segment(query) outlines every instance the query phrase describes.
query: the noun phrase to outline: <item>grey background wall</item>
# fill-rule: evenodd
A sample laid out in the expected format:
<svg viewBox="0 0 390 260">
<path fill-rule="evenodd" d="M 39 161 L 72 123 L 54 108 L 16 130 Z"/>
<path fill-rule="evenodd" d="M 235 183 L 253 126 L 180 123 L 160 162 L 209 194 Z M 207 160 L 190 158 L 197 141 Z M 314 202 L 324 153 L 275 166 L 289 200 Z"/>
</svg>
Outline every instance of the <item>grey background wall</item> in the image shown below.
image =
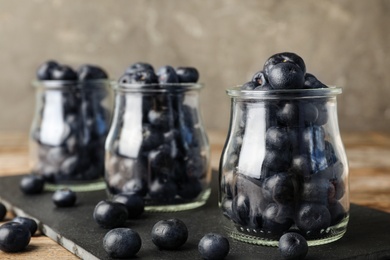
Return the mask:
<svg viewBox="0 0 390 260">
<path fill-rule="evenodd" d="M 230 101 L 224 92 L 226 88 L 248 81 L 253 73 L 261 69 L 265 60 L 274 53 L 284 51 L 296 52 L 305 59 L 308 71 L 316 75 L 325 84 L 342 86 L 344 91 L 338 102 L 340 126 L 343 131 L 390 131 L 390 0 L 332 0 L 314 1 L 308 0 L 296 1 L 280 0 L 248 1 L 230 0 L 200 1 L 118 0 L 114 1 L 102 0 L 0 0 L 0 131 L 28 131 L 33 114 L 34 100 L 34 91 L 29 82 L 34 78 L 36 67 L 48 58 L 77 67 L 84 63 L 99 64 L 109 72 L 112 78 L 118 78 L 128 65 L 137 61 L 150 62 L 156 67 L 168 64 L 175 66 L 196 66 L 201 74 L 201 81 L 207 84 L 201 95 L 202 110 L 207 129 L 226 130 L 228 126 Z"/>
</svg>

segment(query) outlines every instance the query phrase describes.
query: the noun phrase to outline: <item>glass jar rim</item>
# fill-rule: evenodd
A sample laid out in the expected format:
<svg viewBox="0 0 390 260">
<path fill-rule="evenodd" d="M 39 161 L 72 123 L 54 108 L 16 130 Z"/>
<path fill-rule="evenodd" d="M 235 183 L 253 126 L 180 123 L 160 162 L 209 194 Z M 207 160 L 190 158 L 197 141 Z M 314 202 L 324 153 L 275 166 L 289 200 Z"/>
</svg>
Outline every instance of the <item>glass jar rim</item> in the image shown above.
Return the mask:
<svg viewBox="0 0 390 260">
<path fill-rule="evenodd" d="M 294 89 L 260 90 L 241 90 L 239 86 L 225 90 L 229 96 L 233 98 L 252 99 L 269 99 L 292 98 L 310 98 L 331 97 L 342 93 L 342 87 L 331 86 L 327 88 L 307 89 Z"/>
<path fill-rule="evenodd" d="M 112 80 L 106 79 L 95 79 L 91 80 L 86 80 L 82 81 L 76 80 L 33 80 L 32 83 L 33 87 L 39 88 L 50 89 L 77 88 L 75 89 L 82 88 L 83 88 L 84 85 L 88 85 L 88 88 L 102 88 L 110 85 Z"/>
<path fill-rule="evenodd" d="M 182 92 L 194 90 L 199 90 L 204 87 L 204 83 L 154 83 L 150 84 L 144 83 L 124 83 L 112 82 L 113 89 L 117 91 L 126 92 L 132 92 L 153 93 L 176 92 Z"/>
</svg>

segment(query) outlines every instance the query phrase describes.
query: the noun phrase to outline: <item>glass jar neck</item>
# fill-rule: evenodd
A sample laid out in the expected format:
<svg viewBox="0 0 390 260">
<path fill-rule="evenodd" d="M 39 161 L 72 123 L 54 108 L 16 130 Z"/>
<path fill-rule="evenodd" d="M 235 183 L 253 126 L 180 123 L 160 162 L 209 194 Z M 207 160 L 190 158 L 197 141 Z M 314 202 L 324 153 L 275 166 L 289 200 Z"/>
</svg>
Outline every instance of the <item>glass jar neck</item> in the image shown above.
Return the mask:
<svg viewBox="0 0 390 260">
<path fill-rule="evenodd" d="M 111 84 L 110 80 L 106 80 L 104 79 L 102 80 L 92 80 L 80 81 L 58 80 L 50 80 L 42 81 L 36 80 L 32 82 L 33 87 L 37 88 L 37 89 L 42 91 L 49 90 L 93 90 L 104 89 L 109 88 Z"/>
<path fill-rule="evenodd" d="M 203 84 L 197 83 L 177 83 L 155 84 L 123 84 L 114 82 L 112 85 L 115 92 L 126 93 L 130 93 L 153 94 L 162 94 L 164 93 L 169 94 L 173 93 L 182 94 L 188 92 L 199 92 L 203 88 Z"/>
<path fill-rule="evenodd" d="M 234 99 L 253 100 L 261 100 L 290 99 L 302 99 L 321 98 L 325 98 L 334 97 L 337 95 L 342 93 L 342 89 L 338 87 L 334 87 L 317 89 L 300 89 L 278 90 L 242 90 L 238 87 L 232 88 L 226 91 L 229 96 Z"/>
</svg>

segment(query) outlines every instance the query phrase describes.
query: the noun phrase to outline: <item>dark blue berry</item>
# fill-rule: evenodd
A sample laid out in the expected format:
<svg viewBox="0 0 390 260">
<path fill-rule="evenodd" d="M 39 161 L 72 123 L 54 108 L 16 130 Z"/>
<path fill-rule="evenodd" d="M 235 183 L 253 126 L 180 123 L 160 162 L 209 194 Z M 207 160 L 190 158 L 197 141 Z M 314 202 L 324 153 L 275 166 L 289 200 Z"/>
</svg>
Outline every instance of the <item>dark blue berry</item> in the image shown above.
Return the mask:
<svg viewBox="0 0 390 260">
<path fill-rule="evenodd" d="M 155 176 L 166 177 L 171 176 L 173 175 L 174 165 L 174 161 L 172 157 L 171 156 L 170 146 L 166 145 L 165 145 L 158 147 L 158 149 L 150 151 L 148 156 L 148 160 L 151 173 Z"/>
<path fill-rule="evenodd" d="M 154 70 L 153 66 L 148 63 L 142 62 L 138 62 L 131 65 L 125 70 L 125 74 L 131 74 L 137 71 L 142 70 L 147 70 L 154 71 Z"/>
<path fill-rule="evenodd" d="M 52 199 L 54 203 L 57 207 L 73 207 L 77 199 L 77 194 L 70 189 L 66 188 L 63 189 L 60 189 L 54 192 Z"/>
<path fill-rule="evenodd" d="M 144 211 L 145 203 L 142 196 L 139 195 L 135 193 L 131 194 L 127 193 L 128 194 L 124 193 L 123 194 L 119 194 L 115 196 L 114 195 L 113 201 L 121 203 L 126 206 L 128 213 L 128 217 L 131 218 L 136 218 L 140 216 Z"/>
<path fill-rule="evenodd" d="M 270 150 L 286 150 L 286 149 L 290 150 L 291 148 L 291 144 L 290 135 L 288 134 L 289 130 L 290 129 L 278 127 L 269 127 L 266 133 L 266 148 Z"/>
<path fill-rule="evenodd" d="M 156 178 L 151 184 L 149 188 L 149 194 L 152 199 L 158 201 L 163 202 L 167 202 L 172 201 L 175 197 L 177 193 L 177 189 L 178 189 L 177 185 L 173 180 L 167 179 L 162 179 Z"/>
<path fill-rule="evenodd" d="M 292 127 L 298 126 L 303 128 L 305 125 L 309 125 L 316 121 L 318 116 L 318 111 L 317 107 L 310 102 L 286 102 L 283 104 L 281 104 L 280 108 L 277 113 L 278 122 L 282 125 Z"/>
<path fill-rule="evenodd" d="M 292 162 L 290 170 L 292 172 L 295 174 L 303 176 L 308 176 L 314 173 L 314 171 L 312 167 L 311 161 L 309 157 L 305 155 L 299 154 L 301 155 L 297 155 L 292 158 Z"/>
<path fill-rule="evenodd" d="M 12 222 L 16 222 L 24 225 L 28 228 L 32 236 L 34 235 L 38 228 L 38 226 L 35 220 L 30 218 L 18 216 L 13 219 L 12 218 Z"/>
<path fill-rule="evenodd" d="M 164 132 L 168 131 L 174 127 L 173 124 L 173 118 L 172 111 L 168 110 L 169 109 L 161 110 L 157 110 L 151 109 L 148 113 L 148 120 L 151 125 L 156 128 Z"/>
<path fill-rule="evenodd" d="M 44 178 L 40 177 L 42 176 L 32 175 L 33 174 L 26 176 L 21 179 L 20 186 L 21 191 L 25 194 L 37 194 L 42 193 L 44 186 L 45 183 Z"/>
<path fill-rule="evenodd" d="M 178 194 L 181 198 L 191 200 L 195 199 L 201 192 L 203 190 L 203 186 L 202 184 L 197 177 L 191 177 L 183 183 L 181 183 L 177 186 L 179 186 L 178 190 Z"/>
<path fill-rule="evenodd" d="M 250 210 L 250 202 L 248 197 L 244 195 L 240 194 L 233 199 L 232 204 L 232 210 L 234 214 L 233 219 L 237 221 L 237 223 L 242 224 L 240 225 L 245 225 L 249 222 Z"/>
<path fill-rule="evenodd" d="M 58 67 L 59 67 L 59 65 L 56 61 L 50 60 L 48 61 L 47 61 L 41 65 L 39 67 L 37 70 L 37 78 L 40 80 L 51 80 L 52 78 L 52 71 Z"/>
<path fill-rule="evenodd" d="M 321 179 L 317 179 L 313 178 L 308 181 L 305 181 L 302 185 L 301 201 L 312 202 L 314 202 L 325 205 L 328 203 L 328 195 L 333 187 L 331 183 L 328 181 Z"/>
<path fill-rule="evenodd" d="M 141 238 L 137 232 L 129 228 L 116 228 L 111 230 L 104 236 L 103 241 L 103 246 L 104 250 L 108 253 L 110 257 L 115 258 L 131 258 L 137 254 L 141 248 L 142 242 Z"/>
<path fill-rule="evenodd" d="M 209 233 L 205 235 L 204 235 L 200 241 L 198 245 L 198 250 L 201 255 L 203 259 L 210 260 L 221 260 L 225 258 L 228 254 L 230 249 L 230 245 L 228 239 L 225 237 L 219 234 L 213 233 Z"/>
<path fill-rule="evenodd" d="M 101 68 L 97 66 L 88 64 L 85 64 L 80 67 L 77 72 L 78 76 L 78 79 L 82 81 L 85 80 L 89 80 L 106 79 L 108 78 L 108 74 Z"/>
<path fill-rule="evenodd" d="M 0 226 L 0 250 L 7 252 L 19 252 L 23 250 L 27 247 L 29 243 L 31 238 L 31 234 L 29 230 L 25 225 L 15 222 L 9 222 Z"/>
<path fill-rule="evenodd" d="M 155 129 L 149 124 L 143 124 L 142 129 L 142 139 L 143 137 L 142 144 L 142 150 L 148 151 L 153 149 L 159 146 L 163 143 L 164 139 L 164 135 L 163 134 L 159 129 Z"/>
<path fill-rule="evenodd" d="M 250 81 L 245 83 L 240 87 L 241 89 L 242 90 L 253 90 L 259 86 L 257 82 Z"/>
<path fill-rule="evenodd" d="M 284 260 L 301 260 L 305 258 L 308 252 L 308 245 L 306 239 L 301 235 L 292 231 L 281 236 L 278 243 L 279 251 L 281 255 Z"/>
<path fill-rule="evenodd" d="M 317 125 L 325 125 L 328 121 L 329 116 L 327 107 L 327 103 L 326 100 L 316 100 L 316 102 L 311 103 L 317 108 L 318 114 L 317 118 L 314 123 Z"/>
<path fill-rule="evenodd" d="M 0 202 L 0 221 L 4 221 L 2 220 L 4 219 L 7 212 L 7 209 L 4 204 Z"/>
<path fill-rule="evenodd" d="M 179 78 L 174 68 L 168 65 L 166 66 L 160 67 L 157 73 L 159 83 L 163 84 L 168 83 L 177 83 L 179 82 Z"/>
<path fill-rule="evenodd" d="M 339 223 L 346 217 L 347 213 L 346 211 L 340 202 L 336 201 L 332 203 L 328 205 L 328 207 L 331 217 L 331 225 L 335 225 Z"/>
<path fill-rule="evenodd" d="M 258 85 L 256 86 L 262 86 L 266 84 L 267 82 L 265 74 L 263 71 L 259 71 L 255 73 L 252 78 L 252 82 L 254 82 Z"/>
<path fill-rule="evenodd" d="M 100 201 L 96 206 L 93 213 L 93 217 L 96 222 L 100 226 L 104 228 L 114 228 L 123 226 L 128 218 L 128 213 L 125 205 L 122 204 L 122 203 L 110 201 Z"/>
<path fill-rule="evenodd" d="M 322 83 L 313 75 L 309 73 L 306 73 L 304 83 L 304 87 L 310 89 L 327 88 L 328 88 L 327 86 Z"/>
<path fill-rule="evenodd" d="M 293 207 L 289 206 L 278 205 L 277 203 L 270 203 L 266 208 L 263 213 L 263 220 L 262 229 L 267 232 L 275 234 L 281 234 L 289 229 L 293 223 Z"/>
<path fill-rule="evenodd" d="M 123 187 L 123 192 L 128 193 L 134 193 L 138 194 L 143 197 L 144 196 L 146 195 L 148 190 L 147 183 L 144 179 L 140 178 L 132 178 L 131 180 L 127 181 Z"/>
<path fill-rule="evenodd" d="M 268 80 L 273 89 L 300 89 L 303 87 L 304 79 L 304 75 L 302 71 L 298 66 L 291 63 L 280 63 L 273 66 L 270 71 L 268 75 Z"/>
<path fill-rule="evenodd" d="M 174 250 L 179 248 L 181 246 L 187 241 L 188 237 L 188 230 L 184 222 L 178 219 L 170 219 L 168 220 L 162 220 L 156 223 L 153 227 L 151 232 L 152 242 L 160 249 Z"/>
<path fill-rule="evenodd" d="M 326 206 L 316 203 L 302 203 L 298 209 L 295 223 L 300 230 L 305 232 L 309 235 L 315 235 L 323 229 L 329 228 L 331 221 L 331 216 L 329 211 Z"/>
<path fill-rule="evenodd" d="M 279 172 L 284 172 L 288 170 L 290 168 L 291 162 L 292 157 L 291 150 L 287 149 L 285 150 L 267 150 L 263 161 L 263 166 L 266 167 L 272 171 Z"/>
<path fill-rule="evenodd" d="M 119 79 L 119 83 L 122 84 L 153 84 L 158 83 L 158 79 L 157 75 L 155 75 L 154 71 L 148 70 L 138 70 L 130 74 L 125 74 Z"/>
<path fill-rule="evenodd" d="M 182 83 L 195 83 L 197 82 L 199 78 L 199 74 L 197 69 L 192 67 L 180 67 L 176 68 L 176 73 L 179 79 L 179 82 Z"/>
<path fill-rule="evenodd" d="M 267 75 L 271 74 L 270 73 L 270 70 L 276 65 L 282 63 L 290 63 L 295 65 L 299 67 L 303 73 L 304 75 L 306 72 L 306 67 L 304 62 L 302 58 L 296 54 L 294 53 L 288 52 L 284 52 L 282 53 L 278 53 L 273 55 L 265 62 L 264 66 L 264 70 Z"/>
<path fill-rule="evenodd" d="M 54 68 L 53 69 L 51 75 L 52 76 L 51 79 L 54 80 L 77 80 L 78 77 L 76 72 L 69 66 L 65 65 L 60 65 Z"/>
<path fill-rule="evenodd" d="M 273 201 L 278 203 L 285 204 L 293 201 L 295 193 L 295 183 L 293 177 L 293 175 L 286 173 L 281 172 L 271 176 L 264 181 L 262 186 L 263 188 L 263 193 L 266 198 Z"/>
</svg>

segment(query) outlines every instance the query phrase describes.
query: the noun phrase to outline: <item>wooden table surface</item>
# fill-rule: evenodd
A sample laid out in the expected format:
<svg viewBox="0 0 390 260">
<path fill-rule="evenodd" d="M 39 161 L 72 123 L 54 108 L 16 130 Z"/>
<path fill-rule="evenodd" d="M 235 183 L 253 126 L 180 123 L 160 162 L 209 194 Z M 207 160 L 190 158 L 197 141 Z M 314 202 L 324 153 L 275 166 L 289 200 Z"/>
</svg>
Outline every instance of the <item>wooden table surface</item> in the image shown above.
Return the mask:
<svg viewBox="0 0 390 260">
<path fill-rule="evenodd" d="M 386 134 L 382 133 L 343 133 L 342 138 L 346 149 L 350 170 L 350 201 L 354 203 L 385 211 L 390 213 L 390 133 Z M 28 143 L 27 134 L 19 133 L 0 133 L 0 176 L 15 175 L 28 172 Z M 78 259 L 78 258 L 44 235 L 33 237 L 25 252 L 11 254 L 0 251 L 0 259 L 40 259 Z M 209 131 L 209 136 L 212 149 L 212 168 L 218 168 L 220 154 L 226 137 L 226 133 Z M 12 217 L 12 213 L 7 215 L 7 221 Z"/>
</svg>

